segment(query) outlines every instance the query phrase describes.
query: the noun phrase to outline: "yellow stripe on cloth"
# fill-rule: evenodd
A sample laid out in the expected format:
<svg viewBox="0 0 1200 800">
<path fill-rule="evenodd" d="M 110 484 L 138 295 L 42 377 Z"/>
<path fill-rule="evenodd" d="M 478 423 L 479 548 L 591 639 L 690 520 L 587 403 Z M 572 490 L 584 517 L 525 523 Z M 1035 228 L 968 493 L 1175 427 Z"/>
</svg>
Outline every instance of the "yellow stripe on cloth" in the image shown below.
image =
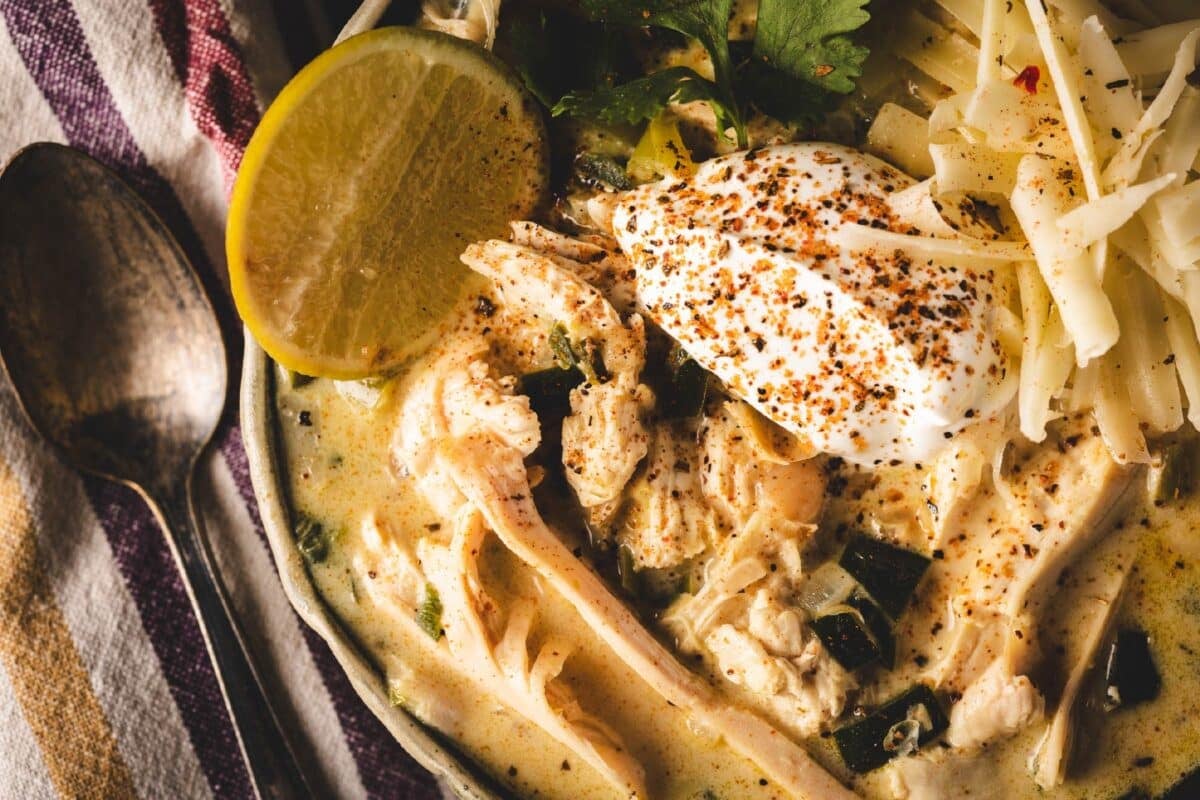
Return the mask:
<svg viewBox="0 0 1200 800">
<path fill-rule="evenodd" d="M 112 730 L 92 688 L 88 672 L 79 655 L 37 555 L 36 532 L 20 486 L 7 463 L 0 461 L 0 658 L 26 720 L 39 745 L 47 771 L 61 797 L 129 798 L 136 796 L 131 776 L 120 754 Z"/>
</svg>

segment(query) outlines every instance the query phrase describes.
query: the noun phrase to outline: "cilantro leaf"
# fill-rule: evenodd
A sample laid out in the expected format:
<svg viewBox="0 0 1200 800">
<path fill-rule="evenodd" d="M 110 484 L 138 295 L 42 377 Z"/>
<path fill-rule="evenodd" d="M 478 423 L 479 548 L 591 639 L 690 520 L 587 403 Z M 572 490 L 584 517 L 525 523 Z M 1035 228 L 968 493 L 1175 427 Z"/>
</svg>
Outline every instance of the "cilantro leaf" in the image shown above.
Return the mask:
<svg viewBox="0 0 1200 800">
<path fill-rule="evenodd" d="M 787 124 L 805 126 L 816 124 L 835 107 L 834 99 L 837 95 L 808 82 L 799 80 L 759 60 L 752 58 L 739 63 L 735 71 L 737 96 L 745 103 L 765 114 Z"/>
<path fill-rule="evenodd" d="M 677 66 L 660 71 L 617 87 L 582 93 L 571 93 L 562 98 L 551 110 L 554 116 L 565 114 L 595 119 L 612 124 L 636 124 L 656 117 L 670 102 L 683 103 L 706 100 L 712 106 L 722 130 L 738 126 L 739 122 L 736 112 L 726 101 L 720 88 L 688 67 Z"/>
<path fill-rule="evenodd" d="M 425 587 L 424 596 L 416 611 L 416 618 L 419 625 L 430 637 L 436 641 L 440 640 L 444 634 L 442 623 L 443 606 L 436 588 L 431 584 L 427 583 Z"/>
<path fill-rule="evenodd" d="M 496 52 L 516 70 L 532 94 L 547 107 L 551 107 L 563 96 L 572 90 L 610 87 L 635 71 L 636 65 L 622 32 L 604 24 L 586 21 L 573 14 L 550 8 L 540 8 L 519 4 L 506 11 L 505 23 L 499 28 Z"/>
<path fill-rule="evenodd" d="M 825 89 L 845 94 L 854 90 L 854 78 L 861 76 L 863 63 L 869 53 L 868 49 L 857 45 L 846 35 L 863 26 L 870 18 L 864 7 L 869 0 L 760 0 L 754 55 L 771 67 Z"/>
<path fill-rule="evenodd" d="M 672 99 L 675 103 L 702 99 L 710 102 L 720 124 L 722 134 L 730 128 L 735 129 L 739 145 L 746 146 L 746 132 L 733 95 L 733 74 L 728 43 L 728 27 L 734 0 L 581 0 L 580 5 L 588 16 L 608 23 L 665 28 L 699 41 L 712 59 L 715 82 L 704 81 L 709 87 L 699 90 L 700 84 L 692 83 L 684 91 L 684 96 Z M 693 91 L 698 92 L 693 97 L 686 94 Z M 699 75 L 696 80 L 705 81 Z"/>
</svg>

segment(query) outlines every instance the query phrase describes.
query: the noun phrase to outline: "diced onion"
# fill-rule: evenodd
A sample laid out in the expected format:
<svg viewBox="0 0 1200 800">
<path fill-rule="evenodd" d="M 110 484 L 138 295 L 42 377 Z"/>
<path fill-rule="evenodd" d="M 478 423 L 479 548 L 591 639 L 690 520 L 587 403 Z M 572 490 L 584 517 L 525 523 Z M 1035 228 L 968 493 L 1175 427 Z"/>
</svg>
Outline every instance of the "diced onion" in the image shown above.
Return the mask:
<svg viewBox="0 0 1200 800">
<path fill-rule="evenodd" d="M 882 746 L 885 752 L 893 753 L 898 757 L 903 757 L 913 754 L 918 751 L 921 726 L 918 721 L 911 719 L 905 719 L 891 726 L 885 734 Z"/>
<path fill-rule="evenodd" d="M 799 592 L 796 602 L 812 616 L 844 603 L 853 592 L 856 586 L 856 581 L 848 572 L 834 562 L 826 562 L 809 575 Z"/>
</svg>

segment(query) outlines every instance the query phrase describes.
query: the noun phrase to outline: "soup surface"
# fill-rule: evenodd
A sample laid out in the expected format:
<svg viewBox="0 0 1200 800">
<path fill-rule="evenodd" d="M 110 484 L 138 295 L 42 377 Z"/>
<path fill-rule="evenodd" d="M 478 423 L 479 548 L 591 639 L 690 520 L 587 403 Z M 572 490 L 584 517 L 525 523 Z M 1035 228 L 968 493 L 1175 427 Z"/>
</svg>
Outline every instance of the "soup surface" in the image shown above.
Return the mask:
<svg viewBox="0 0 1200 800">
<path fill-rule="evenodd" d="M 370 586 L 392 574 L 375 543 L 381 529 L 411 546 L 442 523 L 413 488 L 411 479 L 398 476 L 389 452 L 401 380 L 383 390 L 374 408 L 338 390 L 335 381 L 319 380 L 291 389 L 282 375 L 276 397 L 294 508 L 315 518 L 333 534 L 327 558 L 310 569 L 321 594 L 386 675 L 397 703 L 456 741 L 503 784 L 524 795 L 561 798 L 612 797 L 613 789 L 551 738 L 457 674 L 453 661 L 413 622 L 415 610 L 388 600 L 388 586 L 373 591 Z M 1043 730 L 1034 727 L 987 753 L 987 765 L 949 779 L 942 796 L 1116 798 L 1133 789 L 1155 797 L 1167 791 L 1200 760 L 1200 720 L 1194 712 L 1194 698 L 1200 690 L 1200 549 L 1196 500 L 1156 507 L 1139 486 L 1114 535 L 1134 539 L 1130 582 L 1120 602 L 1116 626 L 1147 631 L 1164 683 L 1157 699 L 1118 713 L 1097 712 L 1081 724 L 1081 755 L 1065 784 L 1047 793 L 1032 785 L 1024 762 Z M 788 797 L 734 752 L 689 727 L 686 716 L 660 699 L 619 661 L 613 660 L 565 601 L 551 589 L 541 595 L 544 626 L 574 639 L 578 647 L 567 678 L 589 707 L 605 709 L 605 718 L 654 771 L 650 790 L 660 797 Z M 485 553 L 487 568 L 502 586 L 537 582 L 530 570 L 498 546 Z M 854 787 L 867 797 L 892 797 L 886 778 L 877 773 L 855 781 Z M 845 776 L 827 740 L 817 736 L 806 741 L 823 763 Z M 875 504 L 846 498 L 838 517 L 874 512 Z M 903 683 L 921 672 L 914 654 L 888 680 Z M 1068 626 L 1086 587 L 1070 586 L 1064 604 Z M 913 629 L 932 624 L 913 609 Z"/>
<path fill-rule="evenodd" d="M 869 25 L 850 4 L 796 4 L 817 12 L 791 18 L 767 0 L 732 4 L 727 41 L 696 30 L 706 3 L 679 17 L 654 5 L 627 19 L 613 1 L 597 23 L 551 3 L 508 3 L 499 27 L 472 2 L 466 19 L 425 21 L 496 47 L 554 113 L 555 201 L 537 220 L 514 220 L 509 239 L 464 244 L 463 261 L 478 275 L 420 353 L 391 375 L 348 383 L 278 371 L 274 393 L 297 541 L 321 595 L 385 677 L 392 701 L 447 737 L 517 796 L 565 798 L 1114 798 L 1200 796 L 1193 773 L 1200 758 L 1200 494 L 1195 493 L 1200 397 L 1198 176 L 1200 172 L 1200 91 L 1193 86 L 1200 27 L 1188 3 L 871 2 Z M 625 63 L 582 92 L 577 74 L 545 75 L 558 50 L 533 47 L 530 30 L 578 44 L 620 41 Z M 771 88 L 786 77 L 823 94 L 799 112 Z M 613 87 L 633 70 L 632 95 Z"/>
</svg>

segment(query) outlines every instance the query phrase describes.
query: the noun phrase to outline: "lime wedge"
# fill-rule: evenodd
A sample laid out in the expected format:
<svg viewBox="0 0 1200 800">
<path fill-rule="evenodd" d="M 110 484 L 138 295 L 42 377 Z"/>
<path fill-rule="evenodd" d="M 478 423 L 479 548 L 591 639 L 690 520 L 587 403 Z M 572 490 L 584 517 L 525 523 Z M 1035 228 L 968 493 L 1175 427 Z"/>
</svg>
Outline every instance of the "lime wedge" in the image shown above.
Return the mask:
<svg viewBox="0 0 1200 800">
<path fill-rule="evenodd" d="M 505 234 L 508 221 L 528 216 L 546 192 L 547 178 L 545 134 L 540 112 L 509 68 L 479 46 L 439 33 L 409 28 L 384 28 L 353 37 L 316 58 L 289 83 L 265 114 L 244 155 L 231 200 L 227 232 L 227 251 L 232 292 L 240 314 L 259 344 L 283 366 L 304 374 L 348 380 L 387 372 L 429 344 L 451 307 L 477 284 L 458 256 L 468 243 Z"/>
</svg>

